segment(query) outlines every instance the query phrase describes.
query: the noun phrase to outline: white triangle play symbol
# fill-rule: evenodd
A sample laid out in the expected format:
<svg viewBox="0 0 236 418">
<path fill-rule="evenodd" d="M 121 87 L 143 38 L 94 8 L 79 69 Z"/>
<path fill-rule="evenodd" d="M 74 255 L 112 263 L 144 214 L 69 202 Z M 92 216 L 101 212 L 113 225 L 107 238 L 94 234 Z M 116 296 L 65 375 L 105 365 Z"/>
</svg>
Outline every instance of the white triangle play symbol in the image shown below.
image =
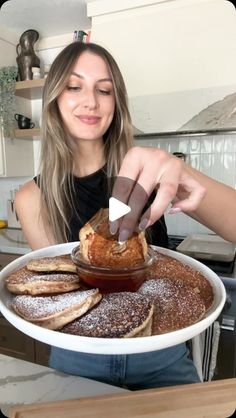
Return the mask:
<svg viewBox="0 0 236 418">
<path fill-rule="evenodd" d="M 117 199 L 113 197 L 112 196 L 109 200 L 109 221 L 113 222 L 114 221 L 120 218 L 125 215 L 131 211 L 131 208 L 127 205 Z"/>
</svg>

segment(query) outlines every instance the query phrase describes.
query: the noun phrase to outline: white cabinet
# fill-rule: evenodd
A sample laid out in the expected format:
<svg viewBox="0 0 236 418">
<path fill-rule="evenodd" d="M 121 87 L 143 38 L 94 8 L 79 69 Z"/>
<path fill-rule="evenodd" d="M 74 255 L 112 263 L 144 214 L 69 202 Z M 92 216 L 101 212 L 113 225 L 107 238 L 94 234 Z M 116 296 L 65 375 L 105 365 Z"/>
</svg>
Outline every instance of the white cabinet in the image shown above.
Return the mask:
<svg viewBox="0 0 236 418">
<path fill-rule="evenodd" d="M 0 137 L 0 177 L 30 177 L 34 175 L 34 156 L 33 143 L 32 139 L 20 138 L 22 139 L 14 138 L 4 138 L 2 134 Z"/>
</svg>

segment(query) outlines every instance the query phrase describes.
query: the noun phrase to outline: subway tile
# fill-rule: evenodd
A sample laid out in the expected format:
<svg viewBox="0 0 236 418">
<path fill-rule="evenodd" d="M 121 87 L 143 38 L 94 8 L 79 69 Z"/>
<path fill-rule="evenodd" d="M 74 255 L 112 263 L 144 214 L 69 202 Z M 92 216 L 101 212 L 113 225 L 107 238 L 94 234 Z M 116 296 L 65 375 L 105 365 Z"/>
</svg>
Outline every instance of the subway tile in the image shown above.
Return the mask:
<svg viewBox="0 0 236 418">
<path fill-rule="evenodd" d="M 225 139 L 223 135 L 218 135 L 220 136 L 215 136 L 213 140 L 213 144 L 212 142 L 213 147 L 212 148 L 213 152 L 219 153 L 223 153 L 224 151 L 224 145 Z"/>
<path fill-rule="evenodd" d="M 233 152 L 231 153 L 236 152 L 236 138 L 231 137 L 228 135 L 225 136 L 224 145 L 224 152 L 226 153 L 231 152 Z"/>
<path fill-rule="evenodd" d="M 201 142 L 201 153 L 211 153 L 212 151 L 212 141 L 213 143 L 212 137 L 202 137 Z"/>
<path fill-rule="evenodd" d="M 185 158 L 185 162 L 189 165 L 191 165 L 191 161 L 190 156 L 191 158 L 190 154 L 186 154 Z"/>
<path fill-rule="evenodd" d="M 192 167 L 198 170 L 200 170 L 200 159 L 201 155 L 199 154 L 190 154 L 189 158 L 189 162 Z"/>
<path fill-rule="evenodd" d="M 227 154 L 223 154 L 223 166 L 224 168 L 222 174 L 221 181 L 226 184 L 230 186 L 234 187 L 235 179 L 235 154 L 231 153 L 225 153 Z"/>
<path fill-rule="evenodd" d="M 168 152 L 169 152 L 169 141 L 167 139 L 163 140 L 163 139 L 159 141 L 159 148 Z"/>
<path fill-rule="evenodd" d="M 169 145 L 168 149 L 170 153 L 177 152 L 179 152 L 179 139 L 174 138 L 174 139 L 169 140 Z"/>
<path fill-rule="evenodd" d="M 188 154 L 189 152 L 189 147 L 190 147 L 189 143 L 189 139 L 180 139 L 179 142 L 179 152 L 181 152 L 185 154 Z"/>
<path fill-rule="evenodd" d="M 213 154 L 212 155 L 212 177 L 217 180 L 220 181 L 222 181 L 223 174 L 224 168 L 224 161 L 221 154 L 219 153 L 215 153 Z"/>
<path fill-rule="evenodd" d="M 138 146 L 146 147 L 150 146 L 151 141 L 149 140 L 142 139 L 140 140 L 135 140 L 135 145 Z"/>
<path fill-rule="evenodd" d="M 197 139 L 190 139 L 189 153 L 192 154 L 199 154 L 201 150 L 201 139 L 200 141 L 197 137 Z"/>
<path fill-rule="evenodd" d="M 204 173 L 209 176 L 211 176 L 212 172 L 212 154 L 201 154 L 200 157 L 200 164 L 199 169 Z"/>
</svg>

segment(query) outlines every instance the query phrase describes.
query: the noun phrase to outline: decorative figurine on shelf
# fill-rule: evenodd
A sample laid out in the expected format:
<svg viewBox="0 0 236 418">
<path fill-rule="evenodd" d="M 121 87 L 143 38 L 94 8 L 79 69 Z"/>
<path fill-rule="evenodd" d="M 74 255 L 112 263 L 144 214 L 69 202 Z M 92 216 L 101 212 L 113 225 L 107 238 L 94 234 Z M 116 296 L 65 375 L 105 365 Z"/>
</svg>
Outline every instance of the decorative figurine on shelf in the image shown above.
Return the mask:
<svg viewBox="0 0 236 418">
<path fill-rule="evenodd" d="M 77 42 L 75 41 L 81 42 L 85 42 L 87 41 L 86 37 L 87 39 L 88 34 L 82 30 L 78 30 L 80 31 L 74 31 L 73 38 L 73 42 Z"/>
<path fill-rule="evenodd" d="M 20 38 L 19 43 L 16 47 L 17 57 L 16 59 L 18 67 L 18 74 L 20 80 L 29 80 L 33 79 L 32 67 L 40 67 L 40 60 L 36 54 L 35 55 L 34 46 L 35 42 L 39 39 L 39 34 L 36 30 L 30 29 L 22 34 Z"/>
</svg>

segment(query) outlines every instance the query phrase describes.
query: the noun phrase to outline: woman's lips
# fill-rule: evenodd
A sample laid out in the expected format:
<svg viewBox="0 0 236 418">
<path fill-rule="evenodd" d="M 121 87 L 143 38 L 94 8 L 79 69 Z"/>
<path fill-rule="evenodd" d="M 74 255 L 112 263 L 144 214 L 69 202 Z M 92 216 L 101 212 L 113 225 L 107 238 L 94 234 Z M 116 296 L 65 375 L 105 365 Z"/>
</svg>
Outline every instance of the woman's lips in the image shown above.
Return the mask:
<svg viewBox="0 0 236 418">
<path fill-rule="evenodd" d="M 84 115 L 79 115 L 81 116 L 77 116 L 77 117 L 82 123 L 90 125 L 96 124 L 100 121 L 100 117 Z"/>
</svg>

